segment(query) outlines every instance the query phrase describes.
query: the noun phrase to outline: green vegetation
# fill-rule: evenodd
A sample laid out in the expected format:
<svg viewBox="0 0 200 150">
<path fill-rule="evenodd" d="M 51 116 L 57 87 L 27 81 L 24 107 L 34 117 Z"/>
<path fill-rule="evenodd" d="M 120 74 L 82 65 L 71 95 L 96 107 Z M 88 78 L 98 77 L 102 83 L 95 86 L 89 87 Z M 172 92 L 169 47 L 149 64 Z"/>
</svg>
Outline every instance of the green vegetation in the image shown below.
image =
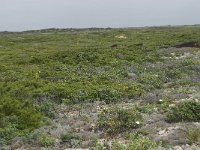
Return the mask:
<svg viewBox="0 0 200 150">
<path fill-rule="evenodd" d="M 33 104 L 31 104 L 28 102 L 23 102 L 15 100 L 9 99 L 4 99 L 0 101 L 0 139 L 5 140 L 5 143 L 9 143 L 11 139 L 17 136 L 19 136 L 31 131 L 36 128 L 40 127 L 42 124 L 42 115 L 35 110 L 33 106 Z"/>
<path fill-rule="evenodd" d="M 160 146 L 162 146 L 162 143 L 157 143 L 141 135 L 130 135 L 130 136 L 128 140 L 127 142 L 126 140 L 126 144 L 122 143 L 121 143 L 118 141 L 113 142 L 112 145 L 113 146 L 110 146 L 105 143 L 101 144 L 97 142 L 95 146 L 91 149 L 94 150 L 102 150 L 106 149 L 113 150 L 111 149 L 120 150 L 147 150 L 154 149 Z"/>
<path fill-rule="evenodd" d="M 191 101 L 187 101 L 179 104 L 175 107 L 173 107 L 167 116 L 167 121 L 172 122 L 180 122 L 184 121 L 189 122 L 196 122 L 200 121 L 200 104 L 199 102 Z"/>
<path fill-rule="evenodd" d="M 192 128 L 188 129 L 187 133 L 187 137 L 191 145 L 192 144 L 194 143 L 200 145 L 200 128 Z"/>
<path fill-rule="evenodd" d="M 162 143 L 157 143 L 153 141 L 148 138 L 138 135 L 139 136 L 132 135 L 131 137 L 130 135 L 130 140 L 126 146 L 125 146 L 121 144 L 116 143 L 114 146 L 114 149 L 119 150 L 123 150 L 121 149 L 126 150 L 147 150 L 154 149 L 160 146 L 162 146 Z"/>
<path fill-rule="evenodd" d="M 132 129 L 140 127 L 142 125 L 142 121 L 143 119 L 141 113 L 135 108 L 125 109 L 119 108 L 116 108 L 108 110 L 104 109 L 103 112 L 99 115 L 98 120 L 98 124 L 99 128 L 105 131 L 110 135 L 118 133 L 125 131 L 129 129 Z"/>
<path fill-rule="evenodd" d="M 55 143 L 55 139 L 50 135 L 46 133 L 38 132 L 34 133 L 32 133 L 27 135 L 25 141 L 28 143 L 36 144 L 42 147 L 50 147 L 54 145 Z"/>
<path fill-rule="evenodd" d="M 80 139 L 75 133 L 90 135 L 87 140 L 91 140 L 91 136 L 96 136 L 99 138 L 113 138 L 113 135 L 123 136 L 124 132 L 136 130 L 146 123 L 149 116 L 149 122 L 156 123 L 160 121 L 155 121 L 156 113 L 167 118 L 168 123 L 175 122 L 200 122 L 200 103 L 195 101 L 177 103 L 189 97 L 199 100 L 200 78 L 199 74 L 200 70 L 200 31 L 198 26 L 187 26 L 185 27 L 170 27 L 111 29 L 84 29 L 76 30 L 70 29 L 37 31 L 33 32 L 11 33 L 0 33 L 0 147 L 11 144 L 15 138 L 26 137 L 39 131 L 44 132 L 44 136 L 36 138 L 36 141 L 40 141 L 38 145 L 49 147 L 56 145 L 68 145 L 68 147 L 78 147 L 82 144 Z M 146 138 L 139 138 L 138 141 L 143 140 L 149 142 Z M 59 142 L 54 141 L 54 136 L 60 140 Z M 56 130 L 56 133 L 53 132 L 49 135 L 50 130 Z M 122 35 L 127 38 L 117 38 Z M 106 105 L 107 110 L 101 110 Z M 61 135 L 63 132 L 68 134 Z M 99 131 L 103 132 L 101 136 Z"/>
<path fill-rule="evenodd" d="M 46 147 L 53 146 L 55 142 L 55 140 L 51 137 L 47 135 L 43 134 L 41 135 L 40 136 L 38 140 L 39 144 L 42 146 Z"/>
<path fill-rule="evenodd" d="M 147 104 L 143 106 L 137 106 L 136 108 L 139 112 L 143 113 L 150 114 L 156 111 L 157 108 L 156 105 L 152 104 Z"/>
<path fill-rule="evenodd" d="M 81 143 L 81 139 L 77 134 L 73 133 L 68 133 L 66 134 L 62 134 L 60 140 L 61 138 L 61 143 L 68 144 L 70 148 L 74 148 L 79 147 Z"/>
</svg>

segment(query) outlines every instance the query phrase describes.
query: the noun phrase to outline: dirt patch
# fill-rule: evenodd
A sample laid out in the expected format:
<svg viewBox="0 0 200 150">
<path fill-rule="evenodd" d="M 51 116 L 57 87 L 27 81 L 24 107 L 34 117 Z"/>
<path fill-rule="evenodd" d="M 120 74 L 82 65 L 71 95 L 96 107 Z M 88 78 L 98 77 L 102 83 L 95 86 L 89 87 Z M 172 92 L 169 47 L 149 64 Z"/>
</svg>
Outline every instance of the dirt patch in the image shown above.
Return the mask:
<svg viewBox="0 0 200 150">
<path fill-rule="evenodd" d="M 185 55 L 183 54 L 191 53 L 195 53 L 197 50 L 197 48 L 188 47 L 184 47 L 182 48 L 173 48 L 163 49 L 158 52 L 161 54 L 168 55 L 172 56 L 176 54 Z"/>
<path fill-rule="evenodd" d="M 159 50 L 158 54 L 162 55 L 167 56 L 168 59 L 170 55 L 172 59 L 173 58 L 176 56 L 180 57 L 181 55 L 181 58 L 188 57 L 191 55 L 189 54 L 193 54 L 199 50 L 200 46 L 198 42 L 184 42 L 186 43 L 181 43 L 176 45 L 172 47 L 167 48 Z"/>
<path fill-rule="evenodd" d="M 190 48 L 200 48 L 200 44 L 199 46 L 198 42 L 191 41 L 193 42 L 186 42 L 175 45 L 174 47 L 177 48 L 192 47 Z"/>
<path fill-rule="evenodd" d="M 119 46 L 116 44 L 114 44 L 109 47 L 113 48 L 117 48 Z"/>
</svg>

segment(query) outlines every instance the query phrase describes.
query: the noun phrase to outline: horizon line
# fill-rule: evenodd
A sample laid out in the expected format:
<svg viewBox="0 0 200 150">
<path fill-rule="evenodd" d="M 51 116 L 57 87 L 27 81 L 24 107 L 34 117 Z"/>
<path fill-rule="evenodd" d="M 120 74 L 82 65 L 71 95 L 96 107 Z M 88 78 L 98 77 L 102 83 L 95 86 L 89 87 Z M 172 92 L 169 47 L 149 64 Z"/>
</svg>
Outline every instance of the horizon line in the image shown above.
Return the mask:
<svg viewBox="0 0 200 150">
<path fill-rule="evenodd" d="M 95 29 L 128 29 L 133 28 L 137 29 L 144 28 L 154 28 L 169 27 L 179 27 L 194 26 L 200 26 L 200 24 L 186 24 L 184 25 L 158 25 L 142 26 L 135 26 L 119 27 L 65 27 L 67 28 L 63 27 L 51 27 L 36 29 L 30 29 L 18 31 L 7 30 L 3 30 L 1 31 L 0 29 L 0 33 L 16 33 L 31 32 L 43 31 L 48 30 L 48 31 L 51 30 L 80 30 Z"/>
</svg>

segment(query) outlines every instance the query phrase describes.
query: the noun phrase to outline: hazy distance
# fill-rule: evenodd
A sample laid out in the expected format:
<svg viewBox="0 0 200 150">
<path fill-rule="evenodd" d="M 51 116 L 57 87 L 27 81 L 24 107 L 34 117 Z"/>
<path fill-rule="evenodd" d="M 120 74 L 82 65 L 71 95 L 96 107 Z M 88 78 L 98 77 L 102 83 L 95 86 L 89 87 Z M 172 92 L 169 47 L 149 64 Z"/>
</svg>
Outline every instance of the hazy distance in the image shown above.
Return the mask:
<svg viewBox="0 0 200 150">
<path fill-rule="evenodd" d="M 38 29 L 51 28 L 76 28 L 99 27 L 132 27 L 149 26 L 172 25 L 181 25 L 200 24 L 200 0 L 0 0 L 0 31 L 18 31 Z"/>
</svg>

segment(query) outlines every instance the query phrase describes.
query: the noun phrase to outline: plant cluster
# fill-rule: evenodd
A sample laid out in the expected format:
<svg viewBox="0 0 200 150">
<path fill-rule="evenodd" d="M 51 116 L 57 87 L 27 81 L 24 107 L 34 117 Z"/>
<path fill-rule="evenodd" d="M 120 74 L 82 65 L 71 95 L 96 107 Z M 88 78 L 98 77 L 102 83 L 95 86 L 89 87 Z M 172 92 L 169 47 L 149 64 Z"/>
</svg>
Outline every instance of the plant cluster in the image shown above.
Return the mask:
<svg viewBox="0 0 200 150">
<path fill-rule="evenodd" d="M 98 126 L 100 130 L 104 130 L 106 132 L 111 135 L 114 134 L 122 132 L 128 130 L 141 127 L 143 119 L 142 114 L 135 108 L 124 109 L 120 108 L 113 108 L 109 109 L 104 109 L 100 115 L 98 117 Z"/>
<path fill-rule="evenodd" d="M 195 101 L 185 101 L 187 102 L 183 102 L 177 105 L 175 106 L 177 107 L 172 107 L 170 112 L 168 113 L 167 117 L 167 121 L 170 122 L 184 122 L 182 121 L 189 122 L 199 122 L 200 120 L 200 103 Z"/>
<path fill-rule="evenodd" d="M 98 143 L 98 141 L 92 149 L 93 150 L 103 150 L 107 149 L 112 150 L 112 149 L 119 150 L 148 150 L 155 149 L 159 147 L 162 147 L 162 143 L 157 143 L 153 141 L 148 138 L 141 135 L 130 135 L 128 141 L 126 141 L 126 144 L 116 140 L 117 141 L 112 142 L 111 146 L 106 143 Z"/>
<path fill-rule="evenodd" d="M 76 148 L 80 146 L 81 142 L 81 137 L 78 135 L 74 133 L 69 133 L 71 132 L 64 134 L 62 134 L 60 138 L 61 140 L 61 144 L 66 144 L 71 148 Z"/>
</svg>

